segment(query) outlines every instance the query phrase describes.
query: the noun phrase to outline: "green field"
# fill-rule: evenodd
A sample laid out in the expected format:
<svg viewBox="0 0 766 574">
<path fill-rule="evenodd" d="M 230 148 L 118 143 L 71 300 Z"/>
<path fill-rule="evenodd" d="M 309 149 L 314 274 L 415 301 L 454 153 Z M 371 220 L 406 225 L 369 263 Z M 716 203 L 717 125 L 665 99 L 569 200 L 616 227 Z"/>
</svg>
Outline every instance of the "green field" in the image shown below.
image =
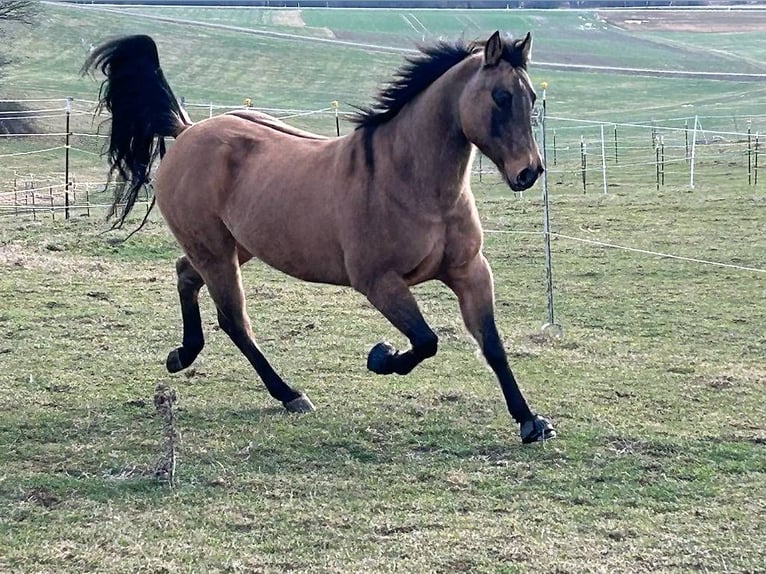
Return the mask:
<svg viewBox="0 0 766 574">
<path fill-rule="evenodd" d="M 236 105 L 249 96 L 257 106 L 314 109 L 326 107 L 332 100 L 358 105 L 368 103 L 377 86 L 388 79 L 402 58 L 399 54 L 328 42 L 333 39 L 385 46 L 406 51 L 422 40 L 401 16 L 410 12 L 345 10 L 342 18 L 331 10 L 302 10 L 298 17 L 275 17 L 280 11 L 190 8 L 134 8 L 108 12 L 84 8 L 66 8 L 48 5 L 42 23 L 29 34 L 21 34 L 11 43 L 16 62 L 7 69 L 1 92 L 5 97 L 95 99 L 94 83 L 76 75 L 90 45 L 119 34 L 148 33 L 157 39 L 164 69 L 178 95 L 190 102 Z M 483 38 L 496 28 L 519 35 L 531 30 L 535 40 L 534 59 L 544 62 L 580 63 L 713 72 L 763 73 L 766 66 L 752 64 L 748 58 L 732 56 L 733 46 L 726 54 L 691 51 L 676 48 L 664 41 L 655 41 L 602 24 L 587 12 L 529 11 L 415 11 L 416 16 L 430 32 L 424 38 Z M 596 118 L 605 121 L 627 121 L 659 119 L 669 116 L 719 113 L 757 115 L 765 108 L 766 96 L 760 83 L 651 78 L 619 75 L 587 74 L 538 69 L 530 66 L 534 82 L 548 81 L 549 96 L 556 113 L 568 116 Z M 752 34 L 745 34 L 748 53 L 757 55 L 765 44 Z M 723 35 L 698 33 L 693 36 L 698 45 Z M 158 21 L 157 17 L 173 17 L 200 23 L 196 25 Z M 246 30 L 286 33 L 278 38 L 256 35 Z M 224 24 L 239 27 L 231 31 L 211 26 Z M 579 29 L 584 23 L 593 23 L 594 29 Z M 293 27 L 272 22 L 294 22 Z M 324 42 L 311 40 L 319 35 Z M 582 109 L 585 96 L 589 105 Z"/>
<path fill-rule="evenodd" d="M 762 185 L 748 185 L 746 143 L 736 136 L 699 139 L 696 189 L 690 190 L 683 132 L 660 129 L 680 126 L 697 114 L 706 130 L 759 131 L 766 93 L 759 83 L 676 79 L 531 70 L 536 82 L 549 81 L 548 104 L 552 118 L 548 134 L 556 321 L 564 327 L 563 339 L 541 334 L 546 317 L 539 185 L 518 198 L 487 167 L 473 183 L 486 231 L 485 250 L 495 274 L 498 322 L 516 374 L 532 406 L 555 421 L 558 440 L 522 447 L 495 382 L 463 328 L 454 298 L 441 284 L 425 284 L 414 291 L 440 341 L 439 354 L 406 377 L 376 377 L 364 368 L 368 349 L 379 340 L 405 342 L 362 297 L 346 289 L 300 283 L 253 262 L 242 271 L 258 343 L 285 378 L 306 391 L 319 410 L 309 415 L 289 415 L 269 397 L 247 363 L 217 326 L 208 294 L 201 297 L 207 346 L 192 370 L 168 376 L 162 363 L 181 338 L 173 264 L 180 251 L 158 215 L 128 243 L 117 242 L 126 232 L 107 233 L 99 212 L 75 211 L 71 220 L 3 211 L 0 220 L 0 573 L 152 572 L 307 573 L 527 573 L 766 572 L 766 463 L 763 394 L 766 383 L 766 200 Z M 87 101 L 96 98 L 97 82 L 76 76 L 89 44 L 120 33 L 149 33 L 157 39 L 166 75 L 198 119 L 206 116 L 205 103 L 238 106 L 248 96 L 257 106 L 317 110 L 335 100 L 362 105 L 399 64 L 400 53 L 313 41 L 312 37 L 405 48 L 418 39 L 409 13 L 305 10 L 298 15 L 261 10 L 155 9 L 153 14 L 308 37 L 293 39 L 144 19 L 145 8 L 121 9 L 119 14 L 46 5 L 41 25 L 9 44 L 17 57 L 0 84 L 3 98 L 77 98 L 74 132 L 93 132 Z M 417 12 L 413 13 L 432 37 L 495 29 L 533 29 L 539 61 L 579 48 L 595 63 L 646 66 L 650 52 L 618 53 L 614 44 L 625 31 L 580 29 L 596 17 L 583 12 Z M 754 71 L 766 40 L 745 33 L 749 52 L 693 65 L 675 42 L 738 53 L 735 35 L 645 32 L 633 36 L 656 47 L 668 67 L 714 71 L 740 58 L 743 72 Z M 152 476 L 160 454 L 161 424 L 151 400 L 159 382 L 178 390 L 178 481 L 173 489 Z M 0 182 L 13 172 L 61 180 L 62 158 L 58 150 L 44 155 L 0 157 Z M 79 183 L 104 177 L 97 139 L 82 134 L 73 145 L 72 168 Z M 619 159 L 607 145 L 608 194 L 602 194 L 599 125 L 581 121 L 645 123 L 646 127 L 618 126 Z M 667 145 L 668 173 L 665 185 L 656 190 L 652 119 Z M 331 113 L 291 121 L 329 135 L 336 129 Z M 49 143 L 3 140 L 0 153 L 30 151 Z M 584 194 L 579 173 L 581 136 L 588 146 L 588 184 Z M 594 241 L 688 259 L 597 246 Z M 50 131 L 64 130 L 56 118 L 39 122 Z M 557 159 L 550 148 L 555 128 Z M 94 192 L 94 204 L 109 200 Z"/>
<path fill-rule="evenodd" d="M 440 354 L 406 378 L 375 378 L 363 368 L 367 349 L 380 338 L 401 339 L 360 297 L 346 290 L 293 282 L 257 264 L 246 267 L 245 280 L 259 343 L 288 378 L 308 392 L 320 410 L 304 417 L 287 416 L 267 396 L 242 357 L 216 328 L 209 299 L 203 301 L 208 347 L 188 376 L 168 377 L 161 364 L 180 336 L 171 268 L 178 249 L 158 222 L 125 245 L 114 245 L 98 233 L 104 224 L 81 218 L 69 223 L 5 218 L 0 228 L 1 296 L 7 304 L 0 315 L 3 405 L 0 535 L 4 550 L 0 570 L 12 572 L 158 571 L 181 572 L 427 572 L 619 571 L 632 572 L 759 571 L 766 556 L 755 532 L 764 528 L 764 425 L 761 397 L 765 381 L 763 275 L 603 249 L 562 239 L 554 241 L 557 317 L 566 330 L 563 340 L 547 340 L 538 330 L 546 315 L 539 236 L 488 234 L 486 251 L 495 269 L 499 319 L 514 365 L 532 404 L 554 418 L 561 438 L 544 446 L 521 448 L 494 381 L 464 334 L 453 298 L 437 285 L 416 289 L 424 311 L 441 338 Z M 726 194 L 568 196 L 553 203 L 557 232 L 764 268 L 763 197 L 734 191 Z M 178 486 L 172 491 L 152 479 L 149 472 L 159 456 L 160 426 L 150 401 L 156 383 L 172 384 L 180 393 Z M 476 186 L 488 229 L 539 230 L 539 201 L 513 199 L 495 187 Z"/>
</svg>

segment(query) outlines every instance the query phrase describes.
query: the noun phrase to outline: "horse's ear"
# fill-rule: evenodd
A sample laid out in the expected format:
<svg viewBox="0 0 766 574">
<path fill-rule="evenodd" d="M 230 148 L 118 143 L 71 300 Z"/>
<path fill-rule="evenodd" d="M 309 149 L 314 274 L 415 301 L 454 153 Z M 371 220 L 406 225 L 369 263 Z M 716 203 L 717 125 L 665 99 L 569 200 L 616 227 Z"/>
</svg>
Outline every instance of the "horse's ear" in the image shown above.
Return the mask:
<svg viewBox="0 0 766 574">
<path fill-rule="evenodd" d="M 526 65 L 529 60 L 531 55 L 532 41 L 531 32 L 527 32 L 526 36 L 521 40 L 516 42 L 516 49 L 520 50 L 522 62 L 522 65 Z"/>
<path fill-rule="evenodd" d="M 484 66 L 494 66 L 498 64 L 502 58 L 504 49 L 503 39 L 502 41 L 499 31 L 495 31 L 487 41 L 484 48 Z"/>
</svg>

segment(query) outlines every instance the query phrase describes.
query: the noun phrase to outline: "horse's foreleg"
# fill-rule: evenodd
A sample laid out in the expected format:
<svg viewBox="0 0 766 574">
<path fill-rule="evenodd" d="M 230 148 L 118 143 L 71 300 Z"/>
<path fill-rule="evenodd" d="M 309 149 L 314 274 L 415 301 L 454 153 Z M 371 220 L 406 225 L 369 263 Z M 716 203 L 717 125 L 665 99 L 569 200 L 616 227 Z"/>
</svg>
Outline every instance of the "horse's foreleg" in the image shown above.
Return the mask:
<svg viewBox="0 0 766 574">
<path fill-rule="evenodd" d="M 200 311 L 198 300 L 200 290 L 204 284 L 204 280 L 185 256 L 177 259 L 176 268 L 178 280 L 177 285 L 180 301 L 183 323 L 183 333 L 182 346 L 175 349 L 169 353 L 166 362 L 166 366 L 169 372 L 174 373 L 190 366 L 204 347 L 204 337 L 202 329 Z"/>
<path fill-rule="evenodd" d="M 219 325 L 246 357 L 262 380 L 271 396 L 283 403 L 287 410 L 293 412 L 309 412 L 314 410 L 313 404 L 304 394 L 294 389 L 283 380 L 276 372 L 255 343 L 250 322 L 245 309 L 245 298 L 241 280 L 239 265 L 233 262 L 219 262 L 206 270 L 208 289 L 217 307 Z"/>
<path fill-rule="evenodd" d="M 438 338 L 428 325 L 422 315 L 415 299 L 402 277 L 391 274 L 378 279 L 364 291 L 368 299 L 387 319 L 409 339 L 412 348 L 404 352 L 397 351 L 390 343 L 382 342 L 374 346 L 369 353 L 367 363 L 368 369 L 378 374 L 407 374 L 425 359 L 434 356 L 437 351 Z"/>
<path fill-rule="evenodd" d="M 510 414 L 520 425 L 520 434 L 524 443 L 549 439 L 555 437 L 555 432 L 550 422 L 532 412 L 521 392 L 509 365 L 505 351 L 496 327 L 494 315 L 494 296 L 491 270 L 485 258 L 480 254 L 472 261 L 462 268 L 450 270 L 445 280 L 447 284 L 457 295 L 466 327 L 479 344 L 486 360 L 498 379 Z"/>
</svg>

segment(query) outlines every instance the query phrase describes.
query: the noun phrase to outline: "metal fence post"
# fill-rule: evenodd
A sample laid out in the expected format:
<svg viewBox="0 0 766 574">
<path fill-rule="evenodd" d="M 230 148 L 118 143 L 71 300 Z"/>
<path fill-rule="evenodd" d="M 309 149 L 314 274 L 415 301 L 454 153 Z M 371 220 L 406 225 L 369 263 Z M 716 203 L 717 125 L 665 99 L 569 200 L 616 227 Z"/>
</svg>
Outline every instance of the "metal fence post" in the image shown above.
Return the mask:
<svg viewBox="0 0 766 574">
<path fill-rule="evenodd" d="M 65 204 L 65 219 L 70 219 L 70 213 L 69 208 L 70 204 L 70 199 L 69 195 L 70 189 L 70 175 L 69 171 L 70 167 L 70 134 L 71 108 L 72 98 L 67 96 L 66 102 L 65 123 L 66 123 L 65 136 L 65 190 L 64 194 Z"/>
<path fill-rule="evenodd" d="M 549 202 L 547 180 L 547 169 L 542 174 L 543 229 L 544 242 L 546 286 L 547 310 L 547 321 L 542 327 L 542 331 L 552 336 L 558 337 L 562 335 L 562 331 L 561 326 L 555 323 L 554 310 L 553 287 L 552 262 L 550 240 L 550 225 Z M 546 96 L 547 82 L 542 82 L 542 106 L 541 135 L 543 162 L 547 168 L 546 139 L 546 121 L 547 109 Z"/>
</svg>

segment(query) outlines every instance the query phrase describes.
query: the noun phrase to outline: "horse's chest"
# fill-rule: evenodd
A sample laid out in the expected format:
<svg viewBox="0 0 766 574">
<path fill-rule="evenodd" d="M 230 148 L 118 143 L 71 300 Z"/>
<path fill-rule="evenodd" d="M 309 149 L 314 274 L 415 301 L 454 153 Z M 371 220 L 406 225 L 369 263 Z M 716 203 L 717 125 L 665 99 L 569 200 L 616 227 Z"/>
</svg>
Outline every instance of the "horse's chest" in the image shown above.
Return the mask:
<svg viewBox="0 0 766 574">
<path fill-rule="evenodd" d="M 430 244 L 430 249 L 423 249 L 413 267 L 403 275 L 406 282 L 411 285 L 424 282 L 433 279 L 438 276 L 443 264 L 445 249 L 445 244 L 443 236 L 441 237 L 432 237 L 432 241 Z"/>
</svg>

